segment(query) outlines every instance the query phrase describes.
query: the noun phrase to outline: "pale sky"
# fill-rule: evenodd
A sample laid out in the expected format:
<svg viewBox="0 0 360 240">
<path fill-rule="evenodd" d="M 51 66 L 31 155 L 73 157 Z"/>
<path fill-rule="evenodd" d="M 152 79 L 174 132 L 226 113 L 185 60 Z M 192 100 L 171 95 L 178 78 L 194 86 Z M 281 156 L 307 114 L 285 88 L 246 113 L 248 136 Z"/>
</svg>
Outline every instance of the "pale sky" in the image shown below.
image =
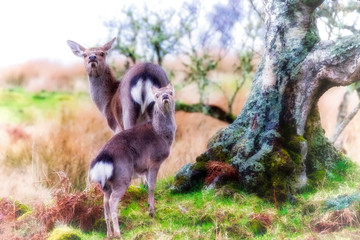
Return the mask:
<svg viewBox="0 0 360 240">
<path fill-rule="evenodd" d="M 124 9 L 130 5 L 144 5 L 145 2 L 150 10 L 159 12 L 164 11 L 169 8 L 177 9 L 181 7 L 184 1 L 192 1 L 190 0 L 154 0 L 150 1 L 144 0 L 132 0 L 128 1 L 122 0 L 64 0 L 60 1 L 48 0 L 13 0 L 9 1 L 3 0 L 0 3 L 0 69 L 32 60 L 41 59 L 47 59 L 51 61 L 58 62 L 66 65 L 82 61 L 73 55 L 65 41 L 72 40 L 77 42 L 86 47 L 91 47 L 103 44 L 110 39 L 108 31 L 103 22 L 113 19 L 118 19 Z M 202 12 L 210 11 L 213 5 L 217 2 L 227 2 L 223 0 L 206 0 L 206 4 L 202 5 Z"/>
<path fill-rule="evenodd" d="M 75 41 L 86 47 L 93 47 L 110 39 L 106 28 L 103 24 L 104 21 L 116 18 L 121 14 L 122 10 L 131 4 L 136 5 L 148 3 L 149 8 L 163 10 L 169 6 L 175 8 L 179 8 L 184 0 L 173 1 L 159 0 L 151 1 L 151 5 L 149 6 L 150 1 L 142 0 L 134 0 L 130 1 L 118 0 L 65 0 L 61 1 L 45 0 L 11 0 L 11 1 L 0 1 L 0 68 L 3 68 L 35 59 L 47 59 L 65 64 L 71 64 L 75 62 L 81 62 L 72 53 L 66 43 L 68 39 Z"/>
</svg>

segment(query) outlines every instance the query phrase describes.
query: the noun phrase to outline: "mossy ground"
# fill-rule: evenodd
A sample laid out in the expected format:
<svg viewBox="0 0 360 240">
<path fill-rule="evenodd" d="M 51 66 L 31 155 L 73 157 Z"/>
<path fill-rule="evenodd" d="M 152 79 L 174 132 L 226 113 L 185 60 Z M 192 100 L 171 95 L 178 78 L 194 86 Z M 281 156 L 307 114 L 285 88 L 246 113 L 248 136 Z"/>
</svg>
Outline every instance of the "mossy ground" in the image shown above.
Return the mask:
<svg viewBox="0 0 360 240">
<path fill-rule="evenodd" d="M 327 235 L 320 234 L 312 229 L 322 216 L 332 211 L 327 206 L 327 200 L 342 195 L 357 193 L 360 179 L 359 174 L 360 169 L 352 164 L 346 169 L 347 175 L 342 177 L 340 182 L 339 179 L 327 180 L 319 190 L 305 189 L 300 193 L 294 196 L 296 200 L 292 203 L 286 202 L 281 206 L 277 206 L 252 194 L 247 194 L 233 187 L 224 187 L 217 189 L 204 189 L 184 194 L 173 194 L 169 189 L 173 181 L 173 178 L 158 181 L 155 195 L 156 203 L 156 210 L 155 219 L 148 216 L 147 195 L 146 191 L 140 190 L 132 197 L 132 201 L 125 201 L 119 205 L 120 224 L 122 239 L 302 239 L 312 236 L 322 238 Z M 92 239 L 102 239 L 105 235 L 105 224 L 102 228 L 92 232 Z M 358 225 L 339 232 L 332 233 L 332 237 L 345 232 L 350 234 L 356 231 Z M 359 214 L 358 202 L 356 198 L 348 207 Z M 130 192 L 134 192 L 135 187 L 131 187 Z"/>
</svg>

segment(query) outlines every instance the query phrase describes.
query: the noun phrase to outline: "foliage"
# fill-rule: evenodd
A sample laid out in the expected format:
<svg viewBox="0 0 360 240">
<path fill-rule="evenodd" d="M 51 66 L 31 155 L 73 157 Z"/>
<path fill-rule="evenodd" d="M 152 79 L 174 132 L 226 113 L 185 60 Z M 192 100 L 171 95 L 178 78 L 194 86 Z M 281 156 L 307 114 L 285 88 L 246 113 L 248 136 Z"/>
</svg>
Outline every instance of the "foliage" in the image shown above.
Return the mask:
<svg viewBox="0 0 360 240">
<path fill-rule="evenodd" d="M 71 224 L 80 228 L 86 232 L 93 228 L 97 220 L 103 215 L 102 198 L 102 191 L 97 187 L 92 186 L 81 192 L 77 190 L 73 190 L 70 181 L 64 173 L 58 173 L 59 179 L 58 185 L 54 187 L 53 196 L 54 203 L 49 206 L 40 206 L 35 213 L 38 219 L 42 221 L 47 230 L 50 230 L 54 228 L 56 222 L 60 222 L 66 224 Z"/>
<path fill-rule="evenodd" d="M 199 94 L 199 103 L 204 105 L 205 101 L 205 92 L 206 88 L 210 85 L 209 74 L 214 70 L 215 70 L 218 64 L 222 57 L 215 59 L 210 55 L 206 53 L 205 54 L 201 54 L 195 51 L 189 55 L 190 63 L 183 63 L 188 70 L 185 79 L 187 81 L 196 83 Z"/>
<path fill-rule="evenodd" d="M 231 115 L 233 112 L 233 107 L 235 99 L 235 98 L 240 90 L 243 86 L 246 81 L 251 81 L 255 75 L 254 72 L 254 67 L 252 61 L 254 56 L 254 52 L 248 51 L 244 52 L 240 52 L 238 55 L 239 64 L 236 66 L 235 71 L 236 75 L 238 76 L 235 82 L 235 86 L 232 88 L 230 93 L 227 92 L 225 88 L 220 85 L 217 82 L 213 83 L 219 87 L 219 88 L 223 93 L 227 100 L 228 110 L 228 111 Z"/>
<path fill-rule="evenodd" d="M 114 19 L 105 23 L 108 27 L 111 36 L 116 35 L 118 40 L 114 50 L 126 57 L 125 70 L 130 66 L 139 61 L 155 61 L 162 66 L 165 56 L 169 55 L 181 58 L 187 56 L 183 63 L 185 74 L 183 81 L 187 84 L 195 83 L 198 90 L 200 105 L 207 105 L 207 87 L 216 86 L 221 90 L 228 102 L 228 113 L 232 115 L 232 107 L 236 96 L 245 81 L 251 78 L 253 53 L 255 42 L 259 34 L 260 25 L 258 20 L 248 21 L 242 17 L 244 11 L 242 5 L 238 0 L 229 0 L 226 4 L 216 4 L 211 12 L 207 14 L 208 22 L 200 24 L 203 5 L 200 1 L 185 2 L 180 10 L 169 9 L 164 12 L 153 12 L 146 7 L 142 9 L 138 7 L 133 6 L 124 11 L 118 19 Z M 233 70 L 236 75 L 240 74 L 240 78 L 236 80 L 235 88 L 230 90 L 224 88 L 220 81 L 212 76 L 219 66 L 219 62 L 227 55 L 229 50 L 239 52 L 239 65 L 233 66 Z M 249 33 L 250 39 L 240 39 L 243 43 L 240 48 L 232 45 L 235 28 L 245 26 L 243 30 Z M 244 3 L 244 7 L 249 10 L 249 17 L 255 16 L 249 4 Z M 114 68 L 120 78 L 124 69 L 118 70 Z M 170 77 L 174 75 L 173 69 L 169 69 Z M 238 24 L 242 21 L 249 22 L 245 25 Z M 197 109 L 201 112 L 206 112 L 206 109 Z M 252 49 L 247 52 L 250 43 Z M 203 28 L 204 24 L 208 26 Z"/>
<path fill-rule="evenodd" d="M 174 10 L 170 10 L 161 14 L 157 12 L 149 10 L 146 8 L 143 9 L 133 6 L 122 12 L 123 16 L 118 17 L 122 20 L 117 19 L 109 21 L 104 24 L 109 28 L 110 36 L 116 35 L 117 37 L 115 48 L 119 53 L 127 58 L 126 69 L 140 60 L 145 61 L 157 62 L 161 66 L 163 63 L 164 57 L 170 53 L 176 52 L 179 47 L 179 42 L 183 35 L 185 30 L 188 26 L 189 17 L 189 13 L 184 10 L 181 13 Z M 174 16 L 183 16 L 183 18 L 178 19 Z"/>
<path fill-rule="evenodd" d="M 317 11 L 317 15 L 318 21 L 322 22 L 325 26 L 324 30 L 326 31 L 328 39 L 332 39 L 340 37 L 345 35 L 352 34 L 360 33 L 359 24 L 360 18 L 359 2 L 355 0 L 337 1 L 339 0 L 327 0 L 319 7 Z"/>
<path fill-rule="evenodd" d="M 61 227 L 57 228 L 53 231 L 51 233 L 47 240 L 81 240 L 81 232 L 78 230 L 70 228 L 65 226 L 66 227 Z"/>
</svg>

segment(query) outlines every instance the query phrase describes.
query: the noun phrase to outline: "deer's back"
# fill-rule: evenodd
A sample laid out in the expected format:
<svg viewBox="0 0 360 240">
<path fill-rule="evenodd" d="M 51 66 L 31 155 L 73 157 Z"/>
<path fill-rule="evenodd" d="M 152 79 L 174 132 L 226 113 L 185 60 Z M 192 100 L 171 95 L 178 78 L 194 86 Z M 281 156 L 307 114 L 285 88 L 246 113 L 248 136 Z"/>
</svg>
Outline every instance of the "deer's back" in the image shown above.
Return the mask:
<svg viewBox="0 0 360 240">
<path fill-rule="evenodd" d="M 152 63 L 139 63 L 130 68 L 125 74 L 122 80 L 122 83 L 123 87 L 128 87 L 128 86 L 132 87 L 136 84 L 139 79 L 144 79 L 142 80 L 148 79 L 158 88 L 166 86 L 169 82 L 165 72 L 164 71 L 160 66 Z"/>
<path fill-rule="evenodd" d="M 147 169 L 147 167 L 153 164 L 161 164 L 168 156 L 170 152 L 170 146 L 163 138 L 154 132 L 152 125 L 149 121 L 148 123 L 138 125 L 131 129 L 125 130 L 113 136 L 106 144 L 100 152 L 110 155 L 113 160 L 115 168 L 116 169 L 116 165 L 121 165 L 125 161 L 132 161 L 134 167 L 137 172 L 141 173 Z M 151 164 L 148 162 L 150 158 Z"/>
</svg>

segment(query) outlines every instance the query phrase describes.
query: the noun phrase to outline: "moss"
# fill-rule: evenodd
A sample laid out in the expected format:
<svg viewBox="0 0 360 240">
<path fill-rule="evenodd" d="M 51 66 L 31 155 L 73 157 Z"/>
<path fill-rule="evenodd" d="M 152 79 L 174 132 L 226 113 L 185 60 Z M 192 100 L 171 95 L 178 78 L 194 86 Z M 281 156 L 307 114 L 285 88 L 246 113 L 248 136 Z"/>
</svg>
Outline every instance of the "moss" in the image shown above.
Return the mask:
<svg viewBox="0 0 360 240">
<path fill-rule="evenodd" d="M 217 145 L 208 149 L 206 152 L 200 155 L 196 158 L 196 162 L 207 162 L 211 160 L 212 161 L 218 161 L 227 163 L 231 160 L 231 156 L 229 151 L 221 145 Z"/>
<path fill-rule="evenodd" d="M 209 155 L 205 152 L 206 153 L 203 153 L 196 158 L 196 162 L 206 162 L 210 161 L 210 159 Z"/>
<path fill-rule="evenodd" d="M 198 171 L 202 172 L 206 171 L 206 162 L 200 161 L 201 162 L 197 162 L 193 164 L 192 165 L 190 168 L 191 171 Z"/>
<path fill-rule="evenodd" d="M 81 236 L 81 232 L 78 230 L 67 227 L 58 227 L 53 230 L 47 240 L 82 240 Z"/>
<path fill-rule="evenodd" d="M 131 185 L 130 185 L 127 190 L 127 192 L 131 197 L 132 199 L 139 200 L 147 196 L 147 193 L 145 188 L 139 186 Z"/>
<path fill-rule="evenodd" d="M 281 172 L 285 174 L 289 174 L 292 173 L 295 167 L 291 157 L 290 154 L 284 149 L 282 148 L 270 154 L 269 158 L 265 163 L 270 174 L 273 175 L 279 172 Z"/>
<path fill-rule="evenodd" d="M 107 229 L 106 222 L 104 218 L 99 218 L 101 219 L 96 220 L 94 224 L 92 229 L 98 232 L 105 233 L 106 233 Z"/>
<path fill-rule="evenodd" d="M 300 171 L 299 166 L 293 159 L 293 158 L 286 149 L 282 148 L 277 148 L 272 153 L 267 154 L 261 162 L 265 168 L 265 173 L 261 176 L 257 176 L 258 183 L 254 188 L 255 192 L 260 196 L 264 197 L 269 200 L 278 204 L 280 204 L 288 200 L 290 195 L 295 189 L 294 185 L 296 182 L 296 175 L 295 173 Z M 294 152 L 292 155 L 296 155 Z"/>
<path fill-rule="evenodd" d="M 334 45 L 331 46 L 327 52 L 330 56 L 332 56 L 337 57 L 337 61 L 340 63 L 346 61 L 351 56 L 357 53 L 357 51 L 353 50 L 359 48 L 360 44 L 358 39 L 358 35 L 354 34 L 355 35 L 348 36 L 337 40 Z"/>
<path fill-rule="evenodd" d="M 172 193 L 188 192 L 193 190 L 200 189 L 203 185 L 204 180 L 206 173 L 206 163 L 204 162 L 196 162 L 198 163 L 184 165 L 175 176 L 174 182 L 172 186 L 170 188 Z"/>
<path fill-rule="evenodd" d="M 176 188 L 182 188 L 181 186 L 185 185 L 187 182 L 187 177 L 183 175 L 179 174 L 177 174 L 174 181 L 173 186 Z"/>
<path fill-rule="evenodd" d="M 247 226 L 255 236 L 260 235 L 264 235 L 267 231 L 267 229 L 264 223 L 263 222 L 256 219 L 252 219 L 254 220 L 250 220 L 247 224 Z"/>
<path fill-rule="evenodd" d="M 199 225 L 206 224 L 213 224 L 214 222 L 213 218 L 209 215 L 207 214 L 205 214 L 195 223 Z"/>
<path fill-rule="evenodd" d="M 251 239 L 253 237 L 252 234 L 247 231 L 246 228 L 240 226 L 236 224 L 232 224 L 234 225 L 228 227 L 225 229 L 228 234 L 228 236 L 232 239 Z"/>
<path fill-rule="evenodd" d="M 311 187 L 315 188 L 323 184 L 326 176 L 326 172 L 323 170 L 317 170 L 319 171 L 314 171 L 308 174 L 307 173 L 309 187 Z"/>
<path fill-rule="evenodd" d="M 291 158 L 294 164 L 298 166 L 301 164 L 302 164 L 302 158 L 300 154 L 290 150 L 287 151 Z"/>
<path fill-rule="evenodd" d="M 15 214 L 16 218 L 19 218 L 25 214 L 29 212 L 32 212 L 32 209 L 28 206 L 16 200 L 15 203 L 15 207 L 16 209 Z"/>
<path fill-rule="evenodd" d="M 294 134 L 290 136 L 289 136 L 286 140 L 285 144 L 287 148 L 293 151 L 297 152 L 301 152 L 301 144 L 306 141 L 304 137 L 299 135 Z"/>
<path fill-rule="evenodd" d="M 231 123 L 235 120 L 236 116 L 230 113 L 228 113 L 224 111 L 220 108 L 216 106 L 203 104 L 199 103 L 195 104 L 187 104 L 183 102 L 179 101 L 176 101 L 175 106 L 176 111 L 193 112 L 198 112 L 226 122 Z"/>
<path fill-rule="evenodd" d="M 314 182 L 318 180 L 318 172 L 324 171 L 326 174 L 331 173 L 332 170 L 336 168 L 336 163 L 344 160 L 344 157 L 341 153 L 337 152 L 333 145 L 327 139 L 324 134 L 325 133 L 321 126 L 319 112 L 315 106 L 310 113 L 307 121 L 305 131 L 306 129 L 305 135 L 304 135 L 307 140 L 308 146 L 308 151 L 306 160 L 305 165 L 306 163 L 307 174 L 310 180 L 314 181 Z"/>
</svg>

